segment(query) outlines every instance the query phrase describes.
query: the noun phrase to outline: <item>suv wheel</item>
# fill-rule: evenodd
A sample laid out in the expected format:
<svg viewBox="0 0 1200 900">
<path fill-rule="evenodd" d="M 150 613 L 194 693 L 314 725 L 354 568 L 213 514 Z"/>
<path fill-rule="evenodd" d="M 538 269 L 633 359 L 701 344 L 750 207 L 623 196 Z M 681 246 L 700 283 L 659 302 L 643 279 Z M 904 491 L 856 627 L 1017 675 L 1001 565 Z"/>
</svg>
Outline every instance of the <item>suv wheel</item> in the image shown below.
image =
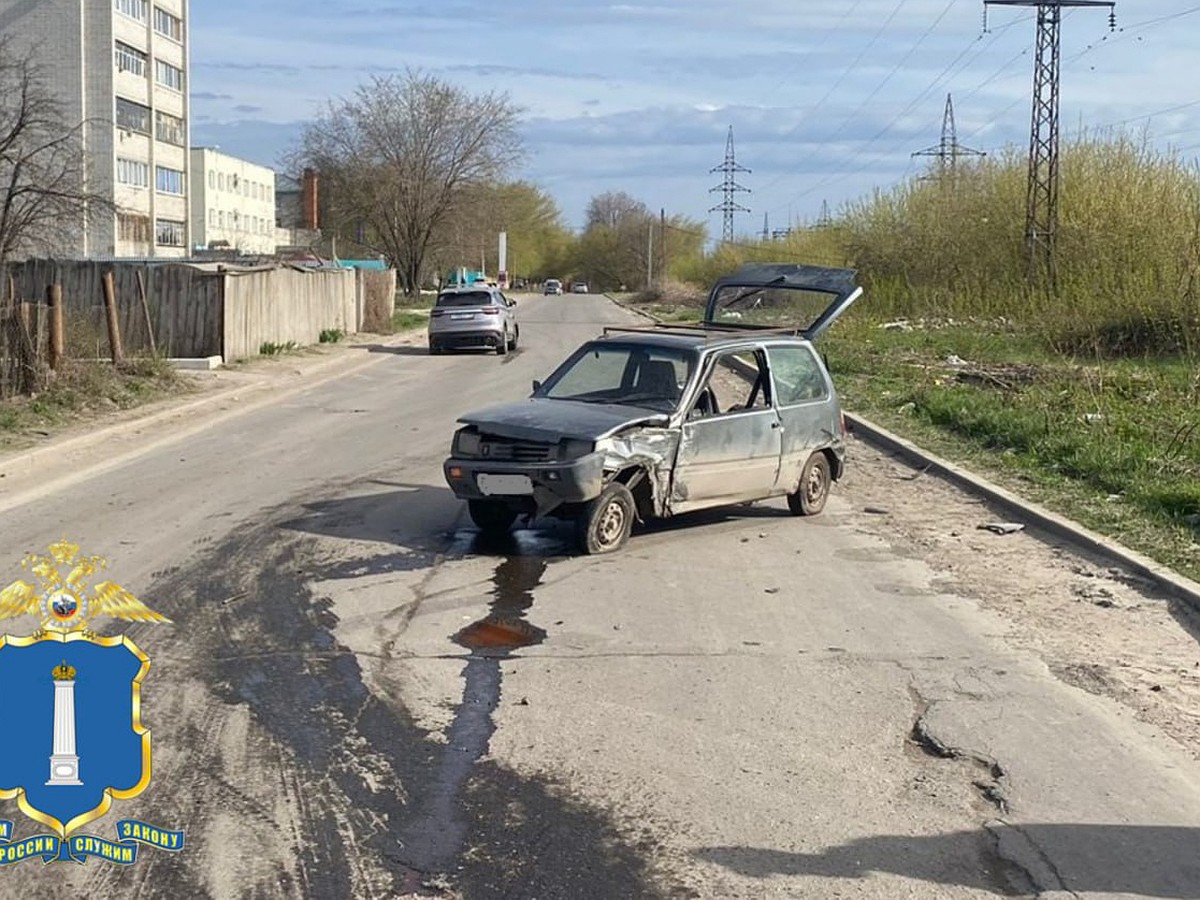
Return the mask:
<svg viewBox="0 0 1200 900">
<path fill-rule="evenodd" d="M 505 533 L 510 529 L 517 516 L 517 512 L 503 502 L 487 500 L 468 500 L 468 510 L 471 518 L 475 525 L 483 532 L 490 535 Z"/>
<path fill-rule="evenodd" d="M 443 348 L 438 344 L 434 342 L 430 342 L 429 347 L 429 351 L 430 355 L 441 355 L 443 352 Z"/>
<path fill-rule="evenodd" d="M 500 339 L 496 347 L 496 351 L 497 355 L 504 355 L 508 352 L 509 346 L 509 339 L 507 330 L 503 330 L 501 334 Z"/>
<path fill-rule="evenodd" d="M 516 350 L 519 338 L 519 326 L 514 326 L 514 331 L 512 336 L 507 345 L 507 350 Z"/>
<path fill-rule="evenodd" d="M 585 504 L 576 522 L 577 536 L 581 550 L 588 554 L 597 554 L 615 551 L 624 545 L 630 534 L 635 515 L 635 502 L 632 494 L 624 484 L 613 482 L 606 486 L 598 497 Z"/>
<path fill-rule="evenodd" d="M 816 452 L 809 457 L 802 470 L 799 485 L 796 492 L 788 495 L 787 500 L 791 514 L 799 516 L 810 516 L 818 514 L 823 510 L 829 495 L 832 481 L 831 469 L 828 459 L 824 453 Z"/>
</svg>

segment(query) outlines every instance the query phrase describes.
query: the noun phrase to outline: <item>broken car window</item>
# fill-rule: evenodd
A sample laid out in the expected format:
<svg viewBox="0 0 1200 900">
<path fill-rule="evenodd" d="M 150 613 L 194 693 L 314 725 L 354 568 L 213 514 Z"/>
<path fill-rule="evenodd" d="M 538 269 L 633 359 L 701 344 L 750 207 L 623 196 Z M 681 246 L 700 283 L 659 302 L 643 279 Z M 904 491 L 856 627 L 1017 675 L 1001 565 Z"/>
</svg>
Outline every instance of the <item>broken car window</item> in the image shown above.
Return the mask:
<svg viewBox="0 0 1200 900">
<path fill-rule="evenodd" d="M 761 367 L 758 355 L 752 350 L 725 353 L 718 357 L 704 389 L 700 393 L 688 418 L 692 419 L 753 409 L 770 407 L 770 400 L 766 377 Z"/>
<path fill-rule="evenodd" d="M 825 398 L 828 392 L 825 380 L 818 363 L 810 349 L 798 346 L 779 346 L 767 348 L 775 384 L 778 406 L 786 406 Z"/>
<path fill-rule="evenodd" d="M 721 288 L 716 295 L 716 321 L 725 323 L 763 325 L 775 327 L 805 327 L 818 318 L 835 299 L 835 295 L 826 292 L 791 288 L 765 286 L 757 290 L 743 286 L 730 285 Z"/>
</svg>

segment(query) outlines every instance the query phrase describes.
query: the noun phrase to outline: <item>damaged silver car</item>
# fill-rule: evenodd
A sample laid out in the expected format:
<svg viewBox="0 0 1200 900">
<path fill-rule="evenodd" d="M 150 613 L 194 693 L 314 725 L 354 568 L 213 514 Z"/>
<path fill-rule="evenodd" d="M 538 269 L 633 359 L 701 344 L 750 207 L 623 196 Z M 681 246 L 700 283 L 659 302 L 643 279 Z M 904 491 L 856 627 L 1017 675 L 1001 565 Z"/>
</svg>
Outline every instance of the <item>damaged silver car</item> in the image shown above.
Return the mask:
<svg viewBox="0 0 1200 900">
<path fill-rule="evenodd" d="M 750 265 L 716 282 L 708 296 L 704 320 L 698 324 L 615 328 L 581 346 L 524 400 L 463 415 L 443 472 L 455 496 L 467 500 L 472 521 L 484 532 L 506 532 L 518 518 L 556 517 L 573 520 L 584 553 L 615 551 L 627 541 L 633 523 L 713 507 L 784 497 L 795 515 L 815 515 L 823 509 L 832 483 L 844 473 L 846 429 L 834 385 L 812 343 L 862 294 L 853 270 L 797 265 Z"/>
</svg>

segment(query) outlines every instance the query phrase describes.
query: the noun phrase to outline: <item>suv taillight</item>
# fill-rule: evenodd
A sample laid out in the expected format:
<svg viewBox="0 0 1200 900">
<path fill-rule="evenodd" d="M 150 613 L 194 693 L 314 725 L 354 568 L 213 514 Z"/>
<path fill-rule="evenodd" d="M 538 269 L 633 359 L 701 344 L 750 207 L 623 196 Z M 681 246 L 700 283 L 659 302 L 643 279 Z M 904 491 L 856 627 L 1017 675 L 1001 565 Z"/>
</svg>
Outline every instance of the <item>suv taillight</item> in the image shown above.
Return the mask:
<svg viewBox="0 0 1200 900">
<path fill-rule="evenodd" d="M 484 314 L 491 315 L 499 315 L 501 311 L 499 307 L 485 307 L 481 310 Z"/>
</svg>

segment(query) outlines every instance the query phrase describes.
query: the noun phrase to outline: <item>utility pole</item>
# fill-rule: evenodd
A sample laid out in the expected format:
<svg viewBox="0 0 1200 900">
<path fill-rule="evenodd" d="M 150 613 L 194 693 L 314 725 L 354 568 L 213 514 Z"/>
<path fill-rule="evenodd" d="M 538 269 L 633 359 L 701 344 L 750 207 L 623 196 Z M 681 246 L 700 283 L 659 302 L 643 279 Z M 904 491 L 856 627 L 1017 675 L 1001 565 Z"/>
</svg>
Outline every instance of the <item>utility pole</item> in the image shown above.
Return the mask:
<svg viewBox="0 0 1200 900">
<path fill-rule="evenodd" d="M 817 223 L 817 228 L 829 228 L 832 224 L 832 218 L 829 205 L 827 200 L 823 200 L 822 203 L 820 216 Z"/>
<path fill-rule="evenodd" d="M 750 213 L 749 209 L 735 202 L 734 197 L 736 193 L 750 193 L 751 191 L 737 183 L 734 176 L 738 173 L 750 174 L 751 170 L 738 164 L 735 158 L 733 135 L 733 129 L 731 125 L 728 130 L 725 158 L 723 164 L 710 170 L 710 174 L 720 173 L 724 175 L 723 183 L 710 189 L 710 193 L 720 192 L 723 196 L 723 203 L 709 209 L 709 213 L 719 211 L 724 214 L 723 235 L 722 241 L 725 243 L 732 242 L 734 237 L 734 213 L 739 212 Z"/>
<path fill-rule="evenodd" d="M 654 223 L 652 218 L 647 218 L 648 241 L 647 250 L 647 264 L 646 287 L 647 291 L 652 290 L 653 286 L 653 274 L 654 242 L 653 238 L 654 228 Z"/>
<path fill-rule="evenodd" d="M 955 172 L 958 156 L 986 156 L 985 152 L 965 147 L 958 142 L 951 94 L 947 93 L 940 140 L 937 145 L 912 153 L 912 157 L 924 156 L 937 157 L 939 175 L 951 174 Z"/>
<path fill-rule="evenodd" d="M 763 228 L 761 235 L 761 239 L 765 244 L 770 238 L 771 234 L 768 219 L 768 213 L 764 212 Z"/>
<path fill-rule="evenodd" d="M 1042 279 L 1052 290 L 1055 282 L 1054 256 L 1057 226 L 1059 182 L 1059 137 L 1060 33 L 1063 7 L 1108 7 L 1110 30 L 1115 30 L 1115 0 L 984 0 L 985 30 L 987 9 L 990 5 L 1037 7 L 1037 32 L 1034 71 L 1026 219 L 1026 235 L 1028 254 L 1028 277 L 1031 282 Z"/>
<path fill-rule="evenodd" d="M 667 251 L 666 247 L 667 243 L 667 225 L 666 221 L 665 208 L 660 208 L 659 254 L 659 264 L 658 268 L 660 280 L 665 280 L 667 273 Z"/>
</svg>

